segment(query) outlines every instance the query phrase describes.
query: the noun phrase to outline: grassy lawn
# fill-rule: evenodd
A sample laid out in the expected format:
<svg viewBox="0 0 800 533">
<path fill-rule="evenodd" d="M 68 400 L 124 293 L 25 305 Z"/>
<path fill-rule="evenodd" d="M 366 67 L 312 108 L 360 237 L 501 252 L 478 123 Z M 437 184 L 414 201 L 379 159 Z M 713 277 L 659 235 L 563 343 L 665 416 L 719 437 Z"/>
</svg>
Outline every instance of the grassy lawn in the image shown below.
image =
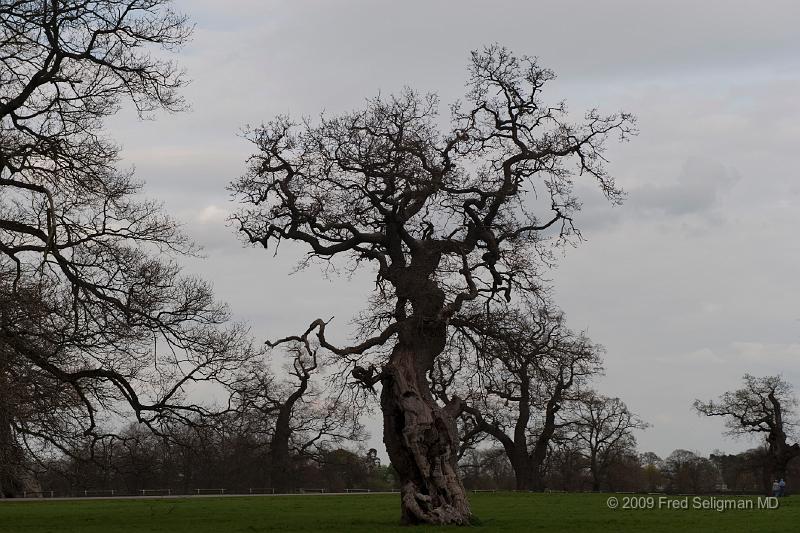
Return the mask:
<svg viewBox="0 0 800 533">
<path fill-rule="evenodd" d="M 354 495 L 350 496 L 297 496 L 124 500 L 80 500 L 66 501 L 0 502 L 0 533 L 90 533 L 175 532 L 208 533 L 284 531 L 409 531 L 398 525 L 399 495 Z M 473 509 L 481 523 L 470 530 L 491 531 L 667 532 L 794 532 L 800 522 L 800 497 L 783 498 L 777 510 L 754 509 L 717 511 L 691 509 L 693 502 L 689 496 L 689 509 L 613 510 L 606 508 L 606 494 L 550 494 L 499 493 L 471 495 Z M 457 530 L 461 528 L 420 528 L 411 531 Z"/>
</svg>

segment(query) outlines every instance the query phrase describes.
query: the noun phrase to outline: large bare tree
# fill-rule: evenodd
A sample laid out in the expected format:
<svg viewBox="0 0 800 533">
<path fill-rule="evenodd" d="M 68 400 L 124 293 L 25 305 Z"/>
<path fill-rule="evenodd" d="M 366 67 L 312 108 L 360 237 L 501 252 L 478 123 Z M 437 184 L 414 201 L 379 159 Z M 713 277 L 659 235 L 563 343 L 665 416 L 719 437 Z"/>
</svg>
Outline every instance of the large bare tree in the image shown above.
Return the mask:
<svg viewBox="0 0 800 533">
<path fill-rule="evenodd" d="M 632 431 L 646 429 L 649 425 L 628 409 L 625 403 L 620 398 L 604 396 L 589 390 L 575 405 L 571 427 L 576 441 L 580 446 L 581 451 L 587 460 L 592 478 L 592 491 L 599 491 L 610 466 L 622 456 L 626 454 L 635 454 L 635 437 Z"/>
<path fill-rule="evenodd" d="M 191 29 L 184 17 L 171 11 L 169 0 L 17 0 L 0 2 L 0 359 L 0 381 L 15 385 L 1 391 L 0 442 L 33 448 L 50 445 L 68 451 L 70 438 L 102 438 L 100 423 L 124 409 L 153 426 L 168 412 L 203 411 L 183 398 L 190 382 L 213 378 L 228 367 L 228 358 L 241 347 L 245 335 L 241 327 L 220 328 L 228 318 L 225 307 L 214 301 L 209 285 L 199 279 L 183 276 L 173 256 L 195 253 L 195 249 L 158 203 L 140 198 L 141 186 L 130 171 L 118 169 L 118 149 L 103 132 L 103 121 L 127 101 L 144 117 L 158 110 L 178 111 L 185 106 L 176 91 L 185 84 L 181 71 L 153 51 L 176 48 L 187 39 Z"/>
<path fill-rule="evenodd" d="M 747 374 L 743 378 L 743 387 L 734 391 L 725 392 L 719 399 L 706 402 L 695 400 L 694 407 L 701 415 L 723 417 L 729 434 L 734 436 L 763 435 L 767 444 L 768 470 L 772 478 L 763 480 L 768 493 L 773 479 L 786 478 L 789 461 L 800 455 L 800 443 L 789 444 L 788 440 L 793 434 L 797 422 L 796 415 L 797 400 L 794 395 L 792 386 L 780 376 L 757 377 Z"/>
<path fill-rule="evenodd" d="M 401 496 L 402 521 L 406 523 L 467 524 L 472 517 L 467 497 L 456 471 L 458 440 L 453 409 L 436 404 L 427 375 L 444 349 L 451 322 L 467 302 L 509 300 L 517 290 L 530 291 L 548 236 L 560 242 L 575 235 L 573 216 L 580 206 L 571 189 L 575 178 L 595 181 L 613 202 L 622 195 L 604 168 L 603 146 L 610 133 L 625 138 L 632 133 L 632 117 L 625 113 L 605 116 L 590 110 L 577 125 L 571 122 L 563 103 L 547 104 L 541 99 L 543 86 L 555 76 L 531 58 L 517 58 L 505 49 L 495 45 L 472 54 L 468 93 L 462 104 L 453 106 L 451 125 L 440 131 L 437 97 L 406 90 L 397 96 L 369 100 L 364 110 L 297 124 L 282 116 L 250 132 L 257 149 L 246 173 L 230 187 L 244 206 L 234 218 L 248 242 L 274 248 L 285 239 L 306 245 L 310 260 L 350 259 L 354 266 L 371 263 L 376 274 L 376 291 L 388 302 L 389 311 L 376 320 L 374 333 L 348 346 L 336 346 L 326 338 L 326 321 L 315 320 L 305 335 L 316 332 L 320 345 L 354 366 L 353 376 L 369 387 L 380 382 L 385 446 L 402 483 Z M 370 350 L 391 343 L 389 356 L 369 358 Z"/>
<path fill-rule="evenodd" d="M 286 369 L 287 379 L 279 379 L 269 359 L 254 359 L 230 386 L 233 391 L 233 407 L 237 414 L 253 432 L 270 444 L 268 453 L 271 487 L 278 492 L 287 492 L 292 486 L 293 460 L 306 459 L 321 461 L 324 452 L 329 451 L 331 445 L 349 441 L 363 440 L 363 431 L 355 404 L 341 390 L 328 394 L 321 382 L 324 378 L 320 371 L 319 348 L 307 342 L 289 345 L 287 351 L 290 361 Z"/>
<path fill-rule="evenodd" d="M 478 433 L 488 434 L 503 447 L 514 470 L 517 490 L 544 490 L 545 461 L 553 439 L 569 425 L 569 415 L 564 416 L 562 410 L 578 399 L 589 380 L 602 371 L 600 355 L 603 349 L 590 341 L 584 333 L 575 333 L 566 327 L 564 314 L 544 308 L 530 308 L 494 315 L 492 323 L 484 327 L 475 323 L 474 332 L 466 335 L 478 334 L 473 343 L 476 353 L 474 360 L 458 365 L 471 370 L 469 379 L 453 375 L 452 380 L 461 381 L 467 392 L 457 392 L 464 402 L 462 409 L 466 418 L 466 430 L 461 436 L 467 443 Z M 434 376 L 435 389 L 447 403 L 447 390 L 440 388 L 441 378 L 448 371 L 442 371 Z"/>
</svg>

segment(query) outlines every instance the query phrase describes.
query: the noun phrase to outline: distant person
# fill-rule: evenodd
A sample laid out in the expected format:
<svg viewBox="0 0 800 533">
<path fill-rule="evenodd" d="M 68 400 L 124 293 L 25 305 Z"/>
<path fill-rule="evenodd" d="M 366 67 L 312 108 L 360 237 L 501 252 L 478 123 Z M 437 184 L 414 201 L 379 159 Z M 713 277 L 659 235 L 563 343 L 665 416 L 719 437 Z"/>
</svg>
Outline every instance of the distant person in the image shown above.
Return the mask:
<svg viewBox="0 0 800 533">
<path fill-rule="evenodd" d="M 777 479 L 773 481 L 772 488 L 772 492 L 774 497 L 778 497 L 780 490 L 780 485 L 778 480 Z"/>
<path fill-rule="evenodd" d="M 785 495 L 785 488 L 786 484 L 783 478 L 781 478 L 779 482 L 779 492 L 778 496 L 780 497 L 784 497 Z"/>
</svg>

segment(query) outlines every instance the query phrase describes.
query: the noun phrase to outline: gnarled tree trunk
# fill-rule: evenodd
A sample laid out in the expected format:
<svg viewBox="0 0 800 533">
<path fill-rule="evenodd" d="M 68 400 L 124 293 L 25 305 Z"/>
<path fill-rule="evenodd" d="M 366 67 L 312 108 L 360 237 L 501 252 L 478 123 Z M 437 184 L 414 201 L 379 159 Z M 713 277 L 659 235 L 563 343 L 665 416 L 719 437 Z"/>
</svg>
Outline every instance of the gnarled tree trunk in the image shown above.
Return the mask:
<svg viewBox="0 0 800 533">
<path fill-rule="evenodd" d="M 454 413 L 436 404 L 427 378 L 435 360 L 443 351 L 446 345 L 448 323 L 440 317 L 446 295 L 432 278 L 441 258 L 440 252 L 420 249 L 414 255 L 410 266 L 394 266 L 387 275 L 401 300 L 410 302 L 413 309 L 412 315 L 404 319 L 398 331 L 397 342 L 381 374 L 381 406 L 384 419 L 384 442 L 391 461 L 399 476 L 401 487 L 401 519 L 404 524 L 449 524 L 466 525 L 471 522 L 472 516 L 466 492 L 457 472 L 459 440 Z"/>
<path fill-rule="evenodd" d="M 782 479 L 786 479 L 787 471 L 789 467 L 789 462 L 796 457 L 800 456 L 800 444 L 796 444 L 789 445 L 786 441 L 786 434 L 783 430 L 783 424 L 779 417 L 778 421 L 779 425 L 774 429 L 770 433 L 767 437 L 767 461 L 770 478 L 765 481 L 766 492 L 771 495 L 772 493 L 772 482 Z M 778 414 L 780 409 L 775 409 Z"/>
<path fill-rule="evenodd" d="M 776 480 L 785 479 L 787 476 L 788 465 L 794 458 L 800 456 L 800 444 L 789 445 L 786 441 L 785 434 L 781 431 L 781 438 L 777 439 L 770 443 L 769 452 L 769 459 L 771 478 L 768 484 L 771 490 L 772 479 Z"/>
<path fill-rule="evenodd" d="M 400 477 L 402 522 L 406 524 L 469 524 L 472 517 L 466 492 L 457 473 L 458 434 L 453 416 L 434 402 L 426 375 L 431 347 L 419 346 L 425 335 L 421 335 L 414 344 L 405 342 L 402 333 L 388 363 L 383 369 L 381 403 L 384 420 L 384 442 L 392 463 Z M 417 348 L 429 353 L 420 353 Z"/>
</svg>

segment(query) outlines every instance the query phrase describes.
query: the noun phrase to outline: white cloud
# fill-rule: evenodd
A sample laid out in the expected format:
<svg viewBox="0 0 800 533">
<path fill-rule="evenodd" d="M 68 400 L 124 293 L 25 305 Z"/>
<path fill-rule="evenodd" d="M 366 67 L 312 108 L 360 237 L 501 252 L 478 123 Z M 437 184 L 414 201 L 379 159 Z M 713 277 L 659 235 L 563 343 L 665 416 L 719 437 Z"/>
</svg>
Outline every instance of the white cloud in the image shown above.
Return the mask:
<svg viewBox="0 0 800 533">
<path fill-rule="evenodd" d="M 226 220 L 230 214 L 228 209 L 219 207 L 216 205 L 208 205 L 201 211 L 197 217 L 197 219 L 201 224 L 216 223 L 222 222 Z"/>
</svg>

